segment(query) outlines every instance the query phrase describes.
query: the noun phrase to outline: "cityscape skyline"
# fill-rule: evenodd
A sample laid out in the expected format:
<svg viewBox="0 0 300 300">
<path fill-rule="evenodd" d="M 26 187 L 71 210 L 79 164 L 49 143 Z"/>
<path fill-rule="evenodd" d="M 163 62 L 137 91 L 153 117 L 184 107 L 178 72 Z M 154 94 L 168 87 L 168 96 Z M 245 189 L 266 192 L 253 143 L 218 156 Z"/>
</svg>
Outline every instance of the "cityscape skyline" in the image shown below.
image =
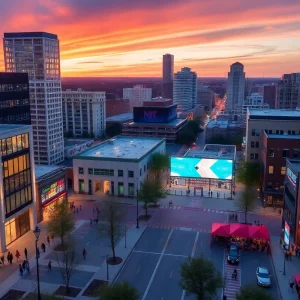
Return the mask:
<svg viewBox="0 0 300 300">
<path fill-rule="evenodd" d="M 284 73 L 293 73 L 300 69 L 298 56 L 300 45 L 299 33 L 300 29 L 299 19 L 300 3 L 294 0 L 284 1 L 257 0 L 237 6 L 234 1 L 227 2 L 225 7 L 217 0 L 207 3 L 191 0 L 186 3 L 175 1 L 135 1 L 128 2 L 100 1 L 90 1 L 86 2 L 65 0 L 61 1 L 35 1 L 31 0 L 17 6 L 12 2 L 1 3 L 0 17 L 2 21 L 0 25 L 0 33 L 3 38 L 4 32 L 46 31 L 58 35 L 61 47 L 61 69 L 63 77 L 101 77 L 105 76 L 136 77 L 161 77 L 162 54 L 170 53 L 175 56 L 174 73 L 185 67 L 189 67 L 197 72 L 200 77 L 226 77 L 229 64 L 239 61 L 245 65 L 248 77 L 280 77 Z M 0 71 L 4 71 L 3 45 L 0 49 Z"/>
</svg>

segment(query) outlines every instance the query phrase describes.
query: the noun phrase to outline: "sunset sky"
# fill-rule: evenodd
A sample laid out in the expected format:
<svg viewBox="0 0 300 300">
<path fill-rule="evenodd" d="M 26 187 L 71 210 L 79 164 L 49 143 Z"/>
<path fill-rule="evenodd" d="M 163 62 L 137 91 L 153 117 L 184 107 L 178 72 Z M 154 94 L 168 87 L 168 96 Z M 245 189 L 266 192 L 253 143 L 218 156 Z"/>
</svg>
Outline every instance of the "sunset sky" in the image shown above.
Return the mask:
<svg viewBox="0 0 300 300">
<path fill-rule="evenodd" d="M 57 34 L 60 40 L 62 76 L 161 76 L 161 62 L 163 53 L 171 53 L 175 55 L 175 72 L 184 66 L 191 67 L 201 77 L 226 77 L 230 64 L 236 61 L 244 63 L 247 77 L 279 77 L 284 73 L 300 72 L 300 0 L 294 0 L 164 0 L 25 0 L 0 0 L 0 33 L 3 38 L 3 32 L 32 31 L 44 31 Z M 4 71 L 3 56 L 3 46 L 0 48 L 0 70 Z"/>
</svg>

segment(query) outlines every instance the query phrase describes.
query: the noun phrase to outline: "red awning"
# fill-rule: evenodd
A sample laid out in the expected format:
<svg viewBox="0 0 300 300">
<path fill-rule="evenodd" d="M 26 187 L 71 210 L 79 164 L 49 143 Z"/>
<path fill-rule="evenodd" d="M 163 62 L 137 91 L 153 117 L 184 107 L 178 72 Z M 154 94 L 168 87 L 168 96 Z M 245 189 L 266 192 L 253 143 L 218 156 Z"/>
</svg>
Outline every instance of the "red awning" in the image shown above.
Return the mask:
<svg viewBox="0 0 300 300">
<path fill-rule="evenodd" d="M 230 233 L 230 226 L 229 224 L 217 223 L 213 223 L 212 226 L 212 235 L 221 236 L 228 236 Z"/>
<path fill-rule="evenodd" d="M 296 284 L 300 285 L 300 275 L 294 275 L 294 279 L 296 283 Z"/>
</svg>

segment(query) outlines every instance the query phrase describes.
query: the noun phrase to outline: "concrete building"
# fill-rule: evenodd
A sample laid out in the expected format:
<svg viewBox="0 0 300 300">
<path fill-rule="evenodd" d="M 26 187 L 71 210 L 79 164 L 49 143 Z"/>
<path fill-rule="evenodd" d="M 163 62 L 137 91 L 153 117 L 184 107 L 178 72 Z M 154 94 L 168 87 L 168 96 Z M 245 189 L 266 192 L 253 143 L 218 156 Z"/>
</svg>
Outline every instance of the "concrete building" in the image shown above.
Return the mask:
<svg viewBox="0 0 300 300">
<path fill-rule="evenodd" d="M 35 163 L 51 165 L 61 163 L 64 159 L 63 131 L 62 108 L 61 81 L 60 70 L 60 62 L 59 41 L 57 35 L 43 32 L 21 32 L 19 33 L 4 33 L 4 50 L 5 68 L 6 72 L 17 72 L 28 73 L 29 79 L 30 104 L 31 114 L 31 121 L 33 132 L 33 136 Z"/>
<path fill-rule="evenodd" d="M 71 159 L 75 156 L 91 147 L 95 144 L 95 141 L 92 139 L 66 139 L 65 138 L 64 143 L 65 159 Z"/>
<path fill-rule="evenodd" d="M 300 108 L 300 73 L 294 73 L 290 74 L 284 74 L 281 79 L 278 83 L 277 94 L 276 108 L 281 109 L 293 109 Z"/>
<path fill-rule="evenodd" d="M 32 127 L 28 125 L 0 124 L 0 135 L 1 163 L 2 165 L 0 177 L 1 193 L 0 202 L 1 207 L 0 214 L 0 250 L 3 254 L 6 250 L 6 247 L 27 232 L 34 229 L 36 225 L 36 198 L 34 186 L 35 180 L 35 175 L 33 151 Z"/>
<path fill-rule="evenodd" d="M 63 102 L 63 119 L 64 133 L 70 137 L 93 137 L 98 138 L 102 137 L 105 133 L 106 123 L 105 121 L 106 117 L 106 103 L 105 92 L 97 92 L 85 91 L 81 89 L 77 89 L 77 91 L 73 91 L 69 89 L 62 92 Z"/>
<path fill-rule="evenodd" d="M 263 102 L 263 95 L 262 95 L 259 93 L 251 93 L 250 95 L 246 97 L 244 104 L 244 105 L 249 106 L 262 106 Z"/>
<path fill-rule="evenodd" d="M 189 110 L 195 107 L 197 103 L 197 75 L 194 71 L 193 73 L 190 68 L 185 67 L 181 69 L 182 70 L 178 72 L 174 75 L 173 96 L 173 104 L 177 104 L 178 110 Z"/>
<path fill-rule="evenodd" d="M 123 114 L 130 113 L 130 103 L 129 99 L 107 99 L 106 97 L 106 118 Z"/>
<path fill-rule="evenodd" d="M 28 74 L 24 73 L 16 73 L 0 72 L 0 124 L 31 124 L 30 111 L 29 88 Z"/>
<path fill-rule="evenodd" d="M 133 113 L 126 113 L 118 115 L 117 115 L 106 118 L 106 126 L 108 126 L 114 123 L 120 123 L 120 124 L 132 122 L 134 118 L 133 115 Z"/>
<path fill-rule="evenodd" d="M 163 79 L 162 86 L 162 97 L 172 99 L 173 97 L 173 89 L 174 69 L 174 55 L 169 54 L 165 54 L 164 56 L 163 54 L 163 66 L 162 70 L 163 76 L 162 81 Z"/>
<path fill-rule="evenodd" d="M 263 129 L 269 134 L 290 134 L 294 135 L 296 134 L 300 134 L 300 111 L 294 110 L 290 110 L 264 109 L 248 109 L 246 123 L 246 137 L 245 160 L 248 161 L 253 160 L 260 161 L 260 150 L 261 136 Z"/>
<path fill-rule="evenodd" d="M 284 207 L 282 217 L 282 229 L 284 241 L 284 244 L 288 246 L 294 244 L 299 247 L 300 245 L 300 225 L 299 221 L 300 217 L 300 185 L 299 181 L 300 173 L 300 159 L 286 159 L 286 174 L 284 182 Z"/>
<path fill-rule="evenodd" d="M 139 107 L 143 106 L 143 102 L 146 101 L 148 101 L 152 99 L 152 90 L 151 88 L 147 88 L 142 85 L 136 85 L 132 88 L 124 88 L 123 91 L 123 99 L 129 99 L 130 103 L 130 112 L 133 112 L 133 108 L 135 107 Z"/>
<path fill-rule="evenodd" d="M 35 165 L 36 182 L 36 186 L 35 184 L 36 192 L 37 216 L 37 221 L 38 223 L 44 220 L 47 220 L 49 213 L 55 204 L 63 201 L 67 201 L 67 186 L 66 169 L 61 166 L 49 166 Z"/>
<path fill-rule="evenodd" d="M 229 111 L 236 109 L 243 106 L 245 97 L 245 78 L 244 65 L 238 62 L 236 62 L 230 66 L 230 71 L 228 74 L 227 93 L 226 110 Z"/>
<path fill-rule="evenodd" d="M 208 110 L 211 110 L 213 106 L 214 98 L 214 93 L 208 86 L 198 85 L 197 94 L 197 104 L 203 105 L 207 107 Z"/>
<path fill-rule="evenodd" d="M 263 101 L 266 105 L 267 103 L 271 109 L 274 109 L 276 104 L 277 94 L 277 85 L 273 84 L 274 85 L 264 85 L 263 88 Z"/>
<path fill-rule="evenodd" d="M 165 154 L 165 139 L 128 137 L 117 136 L 102 143 L 88 150 L 73 159 L 74 188 L 74 192 L 93 195 L 101 195 L 108 194 L 123 197 L 132 197 L 136 195 L 136 191 L 140 188 L 142 182 L 148 178 L 149 165 L 149 161 L 153 153 L 157 153 Z"/>
<path fill-rule="evenodd" d="M 276 134 L 269 134 L 264 130 L 262 131 L 260 153 L 262 169 L 261 176 L 261 191 L 265 206 L 278 207 L 283 207 L 284 180 L 286 173 L 286 158 L 295 159 L 300 159 L 300 135 Z M 255 144 L 253 141 L 250 147 L 255 148 Z"/>
</svg>

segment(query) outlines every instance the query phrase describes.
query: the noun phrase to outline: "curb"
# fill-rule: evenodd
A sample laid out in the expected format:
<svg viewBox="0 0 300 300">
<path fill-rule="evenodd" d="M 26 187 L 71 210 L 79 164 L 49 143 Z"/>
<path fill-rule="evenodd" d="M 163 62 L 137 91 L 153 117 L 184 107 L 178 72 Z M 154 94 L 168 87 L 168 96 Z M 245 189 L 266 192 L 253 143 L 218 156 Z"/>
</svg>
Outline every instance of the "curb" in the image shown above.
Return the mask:
<svg viewBox="0 0 300 300">
<path fill-rule="evenodd" d="M 271 249 L 270 253 L 272 266 L 274 271 L 277 285 L 277 289 L 279 293 L 280 299 L 281 300 L 283 300 L 283 298 L 279 284 L 279 282 L 277 274 L 275 267 L 274 261 L 273 260 L 273 256 L 271 248 L 270 251 Z"/>
</svg>

